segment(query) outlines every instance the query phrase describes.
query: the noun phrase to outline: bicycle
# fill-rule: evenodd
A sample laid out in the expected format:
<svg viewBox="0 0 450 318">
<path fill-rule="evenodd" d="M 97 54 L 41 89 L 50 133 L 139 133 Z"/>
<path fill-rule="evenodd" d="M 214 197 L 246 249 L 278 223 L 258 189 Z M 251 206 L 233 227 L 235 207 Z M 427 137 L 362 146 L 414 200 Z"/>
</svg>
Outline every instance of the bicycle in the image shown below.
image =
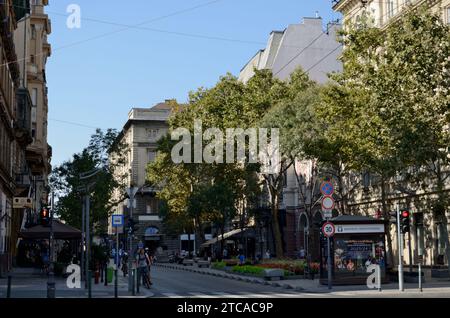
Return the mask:
<svg viewBox="0 0 450 318">
<path fill-rule="evenodd" d="M 149 273 L 147 271 L 143 273 L 141 273 L 143 279 L 143 283 L 146 288 L 149 289 L 151 288 L 152 283 L 150 279 Z"/>
</svg>

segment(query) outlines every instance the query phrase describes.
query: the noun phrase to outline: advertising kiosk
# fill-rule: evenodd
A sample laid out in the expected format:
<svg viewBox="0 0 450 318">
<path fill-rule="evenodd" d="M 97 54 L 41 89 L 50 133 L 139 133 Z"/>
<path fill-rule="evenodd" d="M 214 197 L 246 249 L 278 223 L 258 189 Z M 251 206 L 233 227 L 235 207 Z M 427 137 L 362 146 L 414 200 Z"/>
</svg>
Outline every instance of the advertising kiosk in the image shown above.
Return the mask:
<svg viewBox="0 0 450 318">
<path fill-rule="evenodd" d="M 335 234 L 330 240 L 331 244 L 332 276 L 333 285 L 339 285 L 366 284 L 367 279 L 372 272 L 368 272 L 368 267 L 373 264 L 380 265 L 382 283 L 386 283 L 388 279 L 386 276 L 386 247 L 385 243 L 386 221 L 363 216 L 355 216 L 343 215 L 330 220 L 335 226 Z M 321 259 L 320 266 L 320 284 L 328 284 L 327 267 L 327 239 L 322 233 L 321 237 L 320 252 Z"/>
</svg>

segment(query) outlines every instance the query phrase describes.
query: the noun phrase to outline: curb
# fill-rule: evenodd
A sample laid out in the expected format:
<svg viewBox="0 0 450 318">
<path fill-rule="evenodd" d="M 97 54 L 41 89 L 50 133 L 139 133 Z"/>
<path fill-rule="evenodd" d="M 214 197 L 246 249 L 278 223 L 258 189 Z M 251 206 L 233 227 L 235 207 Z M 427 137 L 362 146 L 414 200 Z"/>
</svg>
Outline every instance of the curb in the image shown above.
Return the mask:
<svg viewBox="0 0 450 318">
<path fill-rule="evenodd" d="M 162 268 L 192 272 L 200 274 L 229 279 L 246 282 L 246 283 L 255 284 L 274 287 L 276 288 L 280 288 L 298 291 L 305 291 L 304 288 L 298 286 L 296 287 L 289 284 L 282 284 L 282 283 L 266 281 L 253 278 L 244 277 L 232 275 L 224 273 L 209 272 L 204 270 L 192 268 L 183 267 L 174 265 L 160 264 L 155 264 L 155 266 Z"/>
</svg>

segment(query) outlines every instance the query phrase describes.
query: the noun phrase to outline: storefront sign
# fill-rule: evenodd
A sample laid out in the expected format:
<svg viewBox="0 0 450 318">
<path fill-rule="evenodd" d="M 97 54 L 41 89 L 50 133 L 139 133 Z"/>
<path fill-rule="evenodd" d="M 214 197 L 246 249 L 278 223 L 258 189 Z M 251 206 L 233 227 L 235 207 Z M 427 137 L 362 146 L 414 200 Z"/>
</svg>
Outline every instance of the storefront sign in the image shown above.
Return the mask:
<svg viewBox="0 0 450 318">
<path fill-rule="evenodd" d="M 14 197 L 13 200 L 13 208 L 15 209 L 28 208 L 32 208 L 33 206 L 33 201 L 31 198 L 27 197 Z"/>
<path fill-rule="evenodd" d="M 384 233 L 385 229 L 384 224 L 346 224 L 342 225 L 336 225 L 336 232 L 337 234 L 358 233 Z"/>
</svg>

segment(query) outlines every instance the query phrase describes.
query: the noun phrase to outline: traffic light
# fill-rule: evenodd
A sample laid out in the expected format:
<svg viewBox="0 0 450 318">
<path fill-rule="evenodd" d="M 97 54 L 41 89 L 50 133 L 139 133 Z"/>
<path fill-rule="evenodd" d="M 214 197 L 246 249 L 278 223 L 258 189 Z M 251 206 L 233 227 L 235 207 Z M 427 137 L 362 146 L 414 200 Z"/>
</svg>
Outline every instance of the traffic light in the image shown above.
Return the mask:
<svg viewBox="0 0 450 318">
<path fill-rule="evenodd" d="M 50 209 L 47 207 L 42 207 L 40 211 L 40 224 L 44 226 L 48 226 L 50 223 Z"/>
<path fill-rule="evenodd" d="M 401 229 L 402 233 L 408 233 L 410 230 L 410 212 L 406 210 L 404 210 L 403 212 L 402 210 L 400 217 L 400 221 Z"/>
<path fill-rule="evenodd" d="M 136 221 L 134 219 L 130 218 L 128 221 L 127 228 L 128 228 L 128 232 L 132 234 L 136 232 L 138 229 L 138 227 Z"/>
</svg>

